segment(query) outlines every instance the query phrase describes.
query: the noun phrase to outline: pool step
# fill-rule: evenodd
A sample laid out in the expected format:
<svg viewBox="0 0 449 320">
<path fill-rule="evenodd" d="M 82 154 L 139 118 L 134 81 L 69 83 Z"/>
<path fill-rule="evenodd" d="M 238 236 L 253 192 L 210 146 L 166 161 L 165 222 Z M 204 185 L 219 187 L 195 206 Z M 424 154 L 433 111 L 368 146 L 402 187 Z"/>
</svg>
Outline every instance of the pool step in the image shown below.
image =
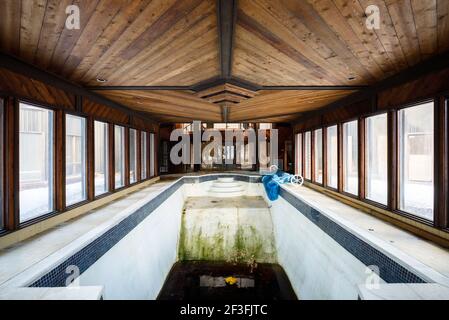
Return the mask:
<svg viewBox="0 0 449 320">
<path fill-rule="evenodd" d="M 231 176 L 230 178 L 219 178 L 213 182 L 211 187 L 209 193 L 215 197 L 236 197 L 245 195 L 245 190 L 243 186 L 238 182 L 234 180 Z"/>
</svg>

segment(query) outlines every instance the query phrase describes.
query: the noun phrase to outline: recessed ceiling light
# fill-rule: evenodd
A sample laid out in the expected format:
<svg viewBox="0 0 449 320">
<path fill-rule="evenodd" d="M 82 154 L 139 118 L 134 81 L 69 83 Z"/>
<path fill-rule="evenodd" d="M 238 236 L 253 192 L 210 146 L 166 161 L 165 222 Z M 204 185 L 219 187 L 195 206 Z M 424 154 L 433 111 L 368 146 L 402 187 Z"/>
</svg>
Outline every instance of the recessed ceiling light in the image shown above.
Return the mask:
<svg viewBox="0 0 449 320">
<path fill-rule="evenodd" d="M 106 79 L 102 78 L 97 78 L 96 81 L 100 83 L 105 83 L 108 81 Z"/>
<path fill-rule="evenodd" d="M 347 78 L 349 79 L 347 80 L 352 81 L 356 79 L 356 76 L 351 76 Z"/>
</svg>

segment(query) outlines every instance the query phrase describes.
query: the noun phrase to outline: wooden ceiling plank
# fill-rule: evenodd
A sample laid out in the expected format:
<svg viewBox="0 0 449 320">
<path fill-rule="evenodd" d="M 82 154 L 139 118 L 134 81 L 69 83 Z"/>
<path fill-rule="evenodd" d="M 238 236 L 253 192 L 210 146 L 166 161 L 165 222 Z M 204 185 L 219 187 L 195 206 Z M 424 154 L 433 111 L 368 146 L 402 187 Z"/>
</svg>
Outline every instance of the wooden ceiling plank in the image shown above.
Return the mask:
<svg viewBox="0 0 449 320">
<path fill-rule="evenodd" d="M 72 0 L 48 0 L 42 27 L 38 44 L 34 59 L 34 64 L 45 70 L 49 69 L 50 64 L 56 45 L 65 26 L 66 16 L 65 11 L 66 7 L 72 4 Z"/>
<path fill-rule="evenodd" d="M 301 1 L 281 0 L 276 7 L 270 5 L 271 11 L 273 15 L 278 15 L 278 19 L 283 22 L 285 26 L 291 30 L 295 30 L 299 37 L 311 40 L 307 42 L 314 47 L 317 53 L 333 64 L 339 67 L 339 69 L 344 70 L 347 77 L 356 77 L 359 83 L 367 83 L 371 82 L 375 79 L 348 48 L 346 44 L 342 42 L 329 26 L 307 1 Z M 281 15 L 287 8 L 288 12 Z"/>
<path fill-rule="evenodd" d="M 380 10 L 380 15 L 381 21 L 380 30 L 374 30 L 374 31 L 391 59 L 393 60 L 399 70 L 403 70 L 409 67 L 408 63 L 402 48 L 399 41 L 399 38 L 385 2 L 384 0 L 359 0 L 362 8 L 366 8 L 371 5 L 376 5 Z"/>
<path fill-rule="evenodd" d="M 163 64 L 167 65 L 179 59 L 185 59 L 185 49 L 190 47 L 191 43 L 200 43 L 205 33 L 209 32 L 216 27 L 216 21 L 213 3 L 209 2 L 204 2 L 192 11 L 190 16 L 186 16 L 180 20 L 168 30 L 164 36 L 158 39 L 150 46 L 140 53 L 133 59 L 116 68 L 104 70 L 105 76 L 112 82 L 124 77 L 129 78 L 133 77 L 138 79 L 138 74 L 145 78 L 147 84 L 153 83 L 158 80 L 151 75 L 155 72 L 154 68 L 158 68 Z M 213 34 L 213 41 L 217 41 L 216 30 Z M 217 50 L 215 42 L 212 50 Z M 152 77 L 150 81 L 147 77 Z M 218 59 L 216 63 L 218 67 Z"/>
<path fill-rule="evenodd" d="M 99 77 L 103 77 L 103 73 L 107 73 L 111 70 L 118 69 L 122 64 L 127 62 L 122 59 L 121 55 L 129 46 L 137 38 L 150 26 L 167 10 L 168 10 L 175 0 L 152 0 L 148 5 L 126 29 L 114 43 L 108 49 L 93 66 L 84 73 L 78 80 L 82 83 L 90 83 L 88 82 Z"/>
<path fill-rule="evenodd" d="M 191 0 L 187 1 L 177 1 L 152 24 L 122 52 L 121 57 L 125 60 L 129 60 L 138 54 L 142 50 L 148 46 L 151 46 L 154 41 L 160 37 L 166 32 L 184 16 L 187 15 L 200 4 L 201 0 Z"/>
<path fill-rule="evenodd" d="M 449 50 L 449 1 L 445 0 L 437 0 L 438 20 L 438 46 L 439 54 Z"/>
<path fill-rule="evenodd" d="M 338 9 L 345 19 L 347 24 L 351 27 L 357 36 L 362 42 L 366 48 L 371 54 L 373 58 L 382 69 L 386 75 L 390 75 L 396 71 L 400 71 L 383 46 L 377 35 L 373 30 L 369 30 L 366 28 L 365 21 L 366 17 L 364 8 L 362 8 L 359 2 L 355 0 L 333 0 Z"/>
<path fill-rule="evenodd" d="M 85 33 L 86 24 L 87 26 L 90 22 L 91 15 L 98 9 L 97 5 L 101 5 L 100 1 L 105 1 L 103 0 L 94 0 L 90 1 L 76 0 L 72 3 L 78 6 L 80 11 L 80 30 L 74 29 L 63 28 L 61 34 L 54 50 L 50 64 L 50 71 L 62 74 L 62 70 L 64 66 L 67 59 L 77 43 L 78 39 Z M 94 23 L 98 24 L 102 22 L 101 20 L 98 20 Z M 89 30 L 89 32 L 94 32 L 98 30 Z M 114 5 L 109 5 L 112 7 Z"/>
<path fill-rule="evenodd" d="M 20 57 L 26 61 L 33 61 L 35 52 L 36 52 L 38 44 L 46 8 L 47 0 L 35 0 L 30 4 L 29 0 L 22 0 L 22 14 L 21 18 L 20 41 Z M 1 26 L 0 30 L 4 30 Z M 0 38 L 4 38 L 1 35 Z"/>
<path fill-rule="evenodd" d="M 412 8 L 414 13 L 416 29 L 417 31 L 422 58 L 425 60 L 429 58 L 433 55 L 438 52 L 437 27 L 437 15 L 436 0 L 411 0 Z"/>
<path fill-rule="evenodd" d="M 94 66 L 113 45 L 127 29 L 137 18 L 148 5 L 151 0 L 143 0 L 141 1 L 131 1 L 129 5 L 125 7 L 114 17 L 109 25 L 104 30 L 90 50 L 83 57 L 79 64 L 72 70 L 67 70 L 67 75 L 71 80 L 80 81 L 85 73 Z"/>
<path fill-rule="evenodd" d="M 21 1 L 15 0 L 4 0 L 0 2 L 0 11 L 1 15 L 0 24 L 0 49 L 6 52 L 9 52 L 14 55 L 18 55 L 20 50 L 20 42 L 21 20 Z"/>
<path fill-rule="evenodd" d="M 329 26 L 333 31 L 346 45 L 358 59 L 365 69 L 369 71 L 372 76 L 376 79 L 382 79 L 385 75 L 383 71 L 367 50 L 362 41 L 359 39 L 354 31 L 348 23 L 332 0 L 307 0 L 319 15 Z"/>
<path fill-rule="evenodd" d="M 298 40 L 292 33 L 263 10 L 253 7 L 253 3 L 245 0 L 240 2 L 243 5 L 239 8 L 238 15 L 238 24 L 265 42 L 291 58 L 308 69 L 315 78 L 327 80 L 331 84 L 335 84 L 340 83 L 346 79 L 344 75 L 339 73 L 339 71 L 325 60 L 315 54 L 315 52 L 301 41 L 296 41 Z"/>
<path fill-rule="evenodd" d="M 386 4 L 400 43 L 406 58 L 409 66 L 415 65 L 421 61 L 421 56 L 419 48 L 419 42 L 415 25 L 413 12 L 411 7 L 410 0 L 385 0 Z"/>
</svg>

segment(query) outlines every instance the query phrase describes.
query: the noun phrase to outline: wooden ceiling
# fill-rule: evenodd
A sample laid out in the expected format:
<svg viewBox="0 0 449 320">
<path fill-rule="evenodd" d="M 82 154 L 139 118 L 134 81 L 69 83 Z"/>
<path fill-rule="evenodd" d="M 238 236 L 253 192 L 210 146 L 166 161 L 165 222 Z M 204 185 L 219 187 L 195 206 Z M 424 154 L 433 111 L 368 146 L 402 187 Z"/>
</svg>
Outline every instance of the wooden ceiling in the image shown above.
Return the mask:
<svg viewBox="0 0 449 320">
<path fill-rule="evenodd" d="M 449 49 L 449 0 L 159 0 L 0 0 L 0 50 L 86 87 L 106 86 L 114 88 L 97 92 L 130 108 L 146 112 L 160 122 L 187 121 L 197 119 L 221 122 L 225 113 L 228 121 L 290 121 L 303 113 L 318 109 L 353 92 L 350 88 L 336 88 L 332 90 L 320 90 L 319 86 L 350 86 L 372 85 Z M 195 85 L 229 76 L 252 84 L 260 91 L 253 97 L 232 105 L 226 113 L 209 99 L 201 99 L 194 90 Z M 373 3 L 380 8 L 381 26 L 380 30 L 368 30 L 365 26 L 365 8 Z M 66 7 L 72 4 L 79 5 L 81 16 L 81 30 L 65 29 Z M 221 5 L 228 6 L 230 2 L 237 5 L 224 15 Z M 302 86 L 318 86 L 317 90 L 300 90 Z M 282 86 L 296 86 L 298 90 L 283 90 Z M 97 83 L 97 78 L 107 79 L 106 84 Z M 281 86 L 276 90 L 269 90 L 268 86 Z M 229 73 L 224 73 L 223 68 L 229 64 Z"/>
</svg>

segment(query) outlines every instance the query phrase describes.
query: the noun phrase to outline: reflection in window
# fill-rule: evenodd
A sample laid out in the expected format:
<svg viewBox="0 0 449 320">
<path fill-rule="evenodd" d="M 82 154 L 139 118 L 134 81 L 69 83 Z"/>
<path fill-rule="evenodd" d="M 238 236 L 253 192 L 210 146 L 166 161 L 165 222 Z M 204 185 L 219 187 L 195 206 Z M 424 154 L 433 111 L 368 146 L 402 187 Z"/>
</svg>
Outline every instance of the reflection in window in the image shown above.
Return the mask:
<svg viewBox="0 0 449 320">
<path fill-rule="evenodd" d="M 399 163 L 399 209 L 411 213 L 429 220 L 433 220 L 434 186 L 434 110 L 433 102 L 403 109 L 398 112 Z"/>
<path fill-rule="evenodd" d="M 3 151 L 4 147 L 0 147 L 0 230 L 4 229 L 4 225 L 3 200 Z M 3 99 L 0 98 L 0 141 L 4 141 L 3 129 L 4 117 L 4 108 Z"/>
<path fill-rule="evenodd" d="M 343 124 L 343 190 L 348 193 L 356 195 L 358 194 L 358 121 L 351 121 Z"/>
<path fill-rule="evenodd" d="M 134 129 L 130 129 L 129 132 L 129 147 L 130 157 L 129 161 L 130 179 L 130 183 L 135 183 L 137 180 L 137 131 Z"/>
<path fill-rule="evenodd" d="M 305 155 L 304 164 L 304 178 L 310 180 L 311 180 L 311 133 L 310 131 L 305 133 L 304 150 Z"/>
<path fill-rule="evenodd" d="M 295 174 L 300 175 L 302 175 L 302 134 L 300 133 L 298 134 L 296 134 L 295 145 L 296 155 L 295 160 L 296 158 L 296 167 Z"/>
<path fill-rule="evenodd" d="M 108 174 L 107 176 L 108 168 L 108 124 L 103 122 L 95 121 L 94 126 L 95 133 L 94 134 L 95 156 L 94 154 L 95 162 L 95 196 L 98 196 L 107 192 L 108 190 Z"/>
<path fill-rule="evenodd" d="M 156 176 L 155 175 L 155 142 L 154 135 L 152 132 L 150 135 L 150 150 L 150 173 L 149 171 L 150 177 Z"/>
<path fill-rule="evenodd" d="M 317 129 L 314 133 L 314 173 L 315 177 L 314 178 L 315 182 L 320 183 L 324 182 L 323 181 L 323 151 L 322 146 L 323 148 L 322 141 L 322 129 Z"/>
<path fill-rule="evenodd" d="M 387 114 L 382 114 L 372 117 L 366 118 L 365 122 L 366 150 L 365 154 L 366 168 L 366 198 L 373 201 L 386 205 L 388 200 L 388 195 L 387 191 L 388 187 L 388 165 Z"/>
<path fill-rule="evenodd" d="M 147 178 L 147 167 L 148 151 L 147 136 L 148 136 L 146 132 L 141 132 L 141 179 L 143 180 Z"/>
<path fill-rule="evenodd" d="M 332 188 L 337 189 L 338 187 L 338 130 L 337 125 L 326 128 L 327 130 L 327 185 Z"/>
<path fill-rule="evenodd" d="M 124 137 L 125 131 L 124 127 L 120 126 L 114 126 L 114 146 L 115 180 L 115 189 L 125 186 L 124 178 L 125 180 L 125 160 L 124 155 L 125 142 Z"/>
<path fill-rule="evenodd" d="M 54 211 L 53 185 L 54 155 L 53 145 L 54 141 L 53 130 L 53 123 L 54 115 L 53 111 L 20 103 L 19 112 L 19 175 L 20 223 Z"/>
<path fill-rule="evenodd" d="M 70 115 L 66 115 L 66 174 L 66 206 L 69 206 L 87 199 L 86 186 L 86 122 L 85 118 Z"/>
</svg>

